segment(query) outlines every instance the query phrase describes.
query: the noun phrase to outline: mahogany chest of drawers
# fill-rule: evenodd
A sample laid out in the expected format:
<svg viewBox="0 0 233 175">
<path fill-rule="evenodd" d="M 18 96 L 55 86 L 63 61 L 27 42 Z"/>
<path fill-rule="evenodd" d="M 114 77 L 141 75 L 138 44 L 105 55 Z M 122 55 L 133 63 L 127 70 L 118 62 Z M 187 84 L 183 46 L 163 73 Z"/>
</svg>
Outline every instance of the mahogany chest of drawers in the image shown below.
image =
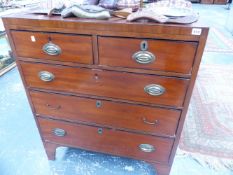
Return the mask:
<svg viewBox="0 0 233 175">
<path fill-rule="evenodd" d="M 208 33 L 208 28 L 202 27 L 198 24 L 186 25 L 181 25 L 146 23 L 129 23 L 124 20 L 113 18 L 107 21 L 78 19 L 73 18 L 63 19 L 57 16 L 53 17 L 25 13 L 6 16 L 3 20 L 11 45 L 27 94 L 33 112 L 49 159 L 54 159 L 57 146 L 64 146 L 73 147 L 143 160 L 153 165 L 158 175 L 168 175 L 175 155 L 194 84 Z"/>
</svg>

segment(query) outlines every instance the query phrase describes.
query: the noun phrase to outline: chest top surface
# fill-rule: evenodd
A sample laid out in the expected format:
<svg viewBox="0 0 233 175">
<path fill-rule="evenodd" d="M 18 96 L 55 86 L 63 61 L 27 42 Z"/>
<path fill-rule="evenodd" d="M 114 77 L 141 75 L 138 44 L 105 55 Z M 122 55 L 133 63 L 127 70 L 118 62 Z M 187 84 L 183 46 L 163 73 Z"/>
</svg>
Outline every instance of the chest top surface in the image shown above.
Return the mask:
<svg viewBox="0 0 233 175">
<path fill-rule="evenodd" d="M 184 25 L 172 24 L 163 24 L 148 22 L 127 22 L 126 20 L 114 17 L 113 17 L 108 20 L 83 19 L 77 18 L 65 18 L 65 19 L 60 16 L 54 16 L 50 17 L 46 15 L 42 15 L 32 14 L 28 12 L 23 12 L 4 16 L 3 18 L 4 24 L 8 26 L 9 29 L 23 30 L 46 31 L 60 32 L 71 33 L 88 34 L 97 35 L 116 36 L 139 37 L 152 37 L 168 39 L 180 39 L 185 40 L 198 41 L 202 35 L 207 35 L 208 29 L 204 23 L 200 20 L 196 23 Z"/>
</svg>

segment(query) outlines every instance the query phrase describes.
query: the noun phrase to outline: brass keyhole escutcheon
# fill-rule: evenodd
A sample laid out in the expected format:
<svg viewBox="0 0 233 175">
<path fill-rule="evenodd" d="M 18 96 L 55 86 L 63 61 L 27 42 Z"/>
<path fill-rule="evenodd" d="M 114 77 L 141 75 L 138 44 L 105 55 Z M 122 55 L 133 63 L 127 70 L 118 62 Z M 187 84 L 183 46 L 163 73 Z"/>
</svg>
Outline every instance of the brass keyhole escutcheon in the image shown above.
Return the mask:
<svg viewBox="0 0 233 175">
<path fill-rule="evenodd" d="M 147 51 L 148 49 L 148 42 L 144 40 L 145 41 L 142 41 L 140 45 L 141 51 Z"/>
<path fill-rule="evenodd" d="M 102 106 L 102 102 L 98 100 L 96 102 L 96 107 L 99 108 Z"/>
<path fill-rule="evenodd" d="M 103 129 L 102 128 L 98 128 L 98 134 L 102 134 L 103 133 Z"/>
</svg>

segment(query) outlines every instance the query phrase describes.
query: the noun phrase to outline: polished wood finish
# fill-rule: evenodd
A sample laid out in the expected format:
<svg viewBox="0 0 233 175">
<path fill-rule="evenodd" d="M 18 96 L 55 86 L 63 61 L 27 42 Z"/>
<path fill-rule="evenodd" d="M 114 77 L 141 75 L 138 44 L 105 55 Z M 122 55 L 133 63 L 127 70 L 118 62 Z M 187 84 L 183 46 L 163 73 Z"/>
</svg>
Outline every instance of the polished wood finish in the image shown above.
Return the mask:
<svg viewBox="0 0 233 175">
<path fill-rule="evenodd" d="M 56 156 L 56 151 L 57 147 L 60 147 L 58 146 L 60 145 L 49 142 L 45 142 L 44 140 L 43 144 L 44 143 L 45 150 L 48 158 L 50 160 L 55 160 Z"/>
<path fill-rule="evenodd" d="M 201 0 L 201 4 L 213 4 L 214 2 L 214 0 Z"/>
<path fill-rule="evenodd" d="M 198 44 L 194 42 L 172 41 L 153 39 L 132 39 L 126 38 L 100 37 L 98 38 L 99 48 L 99 65 L 105 65 L 119 67 L 135 68 L 144 69 L 149 69 L 170 72 L 175 72 L 187 74 L 191 73 L 192 67 L 197 45 Z M 145 64 L 140 64 L 135 61 L 132 57 L 135 52 L 141 51 L 140 44 L 145 40 L 148 44 L 148 51 L 152 53 L 155 57 L 155 61 L 151 63 Z"/>
<path fill-rule="evenodd" d="M 22 57 L 18 57 L 18 60 L 21 61 L 38 63 L 53 64 L 67 66 L 76 67 L 80 68 L 80 67 L 84 68 L 97 69 L 107 70 L 120 72 L 124 72 L 141 74 L 145 74 L 156 75 L 173 77 L 180 78 L 190 79 L 191 75 L 191 73 L 189 74 L 184 74 L 173 72 L 167 72 L 155 70 L 145 69 L 132 68 L 120 67 L 113 67 L 104 65 L 100 65 L 98 64 L 98 57 L 97 55 L 95 60 L 97 61 L 94 65 L 82 64 L 80 64 L 72 62 L 65 62 L 50 60 L 44 59 L 26 58 Z"/>
<path fill-rule="evenodd" d="M 136 105 L 131 105 L 122 103 L 118 103 L 104 100 L 83 98 L 79 97 L 61 95 L 34 91 L 30 91 L 30 94 L 37 116 L 47 116 L 51 118 L 57 119 L 61 119 L 74 122 L 78 122 L 91 123 L 99 125 L 103 125 L 107 127 L 111 127 L 143 132 L 151 134 L 158 135 L 174 137 L 175 135 L 180 115 L 180 110 L 170 110 L 159 108 L 154 108 Z M 98 103 L 100 104 L 98 107 Z"/>
<path fill-rule="evenodd" d="M 93 64 L 92 41 L 91 36 L 87 36 L 68 34 L 59 34 L 40 32 L 11 31 L 11 34 L 15 45 L 17 45 L 16 50 L 16 52 L 17 56 L 22 57 L 28 57 L 41 59 L 55 60 L 60 61 L 75 62 L 85 64 Z M 61 50 L 61 54 L 57 55 L 49 55 L 45 53 L 42 49 L 45 44 L 50 43 L 50 42 L 59 46 Z"/>
<path fill-rule="evenodd" d="M 214 0 L 214 4 L 227 4 L 228 0 Z"/>
<path fill-rule="evenodd" d="M 10 27 L 10 29 L 19 30 L 41 31 L 48 32 L 61 32 L 66 33 L 87 34 L 105 36 L 117 36 L 143 38 L 157 38 L 173 40 L 194 41 L 200 41 L 200 35 L 192 35 L 192 28 L 201 28 L 203 32 L 209 30 L 205 23 L 200 18 L 198 22 L 192 24 L 184 25 L 167 24 L 165 25 L 157 23 L 151 23 L 135 22 L 133 23 L 125 21 L 127 20 L 116 18 L 111 18 L 108 20 L 99 20 L 75 18 L 69 18 L 63 19 L 62 17 L 58 16 L 49 17 L 45 15 L 40 15 L 30 14 L 27 12 L 22 12 L 19 14 L 11 14 L 3 18 L 4 24 Z"/>
<path fill-rule="evenodd" d="M 183 106 L 183 102 L 189 81 L 185 79 L 181 79 L 165 77 L 157 76 L 145 75 L 141 75 L 126 73 L 107 71 L 97 69 L 93 70 L 81 68 L 74 68 L 63 66 L 56 66 L 40 64 L 32 64 L 23 62 L 21 65 L 26 81 L 28 87 L 33 88 L 39 88 L 60 91 L 64 91 L 76 93 L 80 93 L 99 96 L 104 96 L 119 99 L 123 99 L 142 102 L 179 107 Z M 164 87 L 166 90 L 163 95 L 157 96 L 153 96 L 146 93 L 143 88 L 150 84 L 158 84 Z M 54 80 L 50 82 L 45 82 L 40 79 L 38 75 L 40 71 L 47 71 L 51 73 L 55 76 Z"/>
<path fill-rule="evenodd" d="M 172 165 L 185 119 L 188 107 L 201 59 L 209 29 L 201 23 L 201 19 L 196 23 L 185 25 L 163 24 L 138 22 L 130 23 L 122 19 L 114 18 L 107 20 L 99 20 L 70 18 L 64 19 L 58 16 L 51 17 L 21 12 L 20 14 L 13 14 L 3 17 L 3 20 L 9 39 L 26 91 L 39 130 L 49 159 L 55 159 L 56 148 L 60 146 L 68 146 L 86 149 L 93 151 L 135 158 L 146 161 L 154 167 L 158 175 L 168 175 Z M 145 40 L 149 42 L 148 50 L 157 56 L 153 63 L 146 65 L 135 63 L 132 58 L 132 54 L 140 49 L 140 42 Z M 48 40 L 62 48 L 64 52 L 57 56 L 48 56 L 40 49 Z M 166 88 L 165 94 L 158 96 L 150 96 L 144 92 L 145 85 L 158 83 Z M 136 149 L 143 141 L 155 145 L 158 149 L 154 152 L 146 154 Z M 41 71 L 50 71 L 56 76 L 52 82 L 42 82 L 37 75 Z M 55 127 L 63 127 L 69 132 L 63 137 L 54 136 L 50 131 Z M 36 36 L 37 48 L 27 38 L 31 39 L 31 35 Z M 155 127 L 147 123 L 158 119 L 160 124 Z M 147 124 L 141 120 L 142 114 L 146 116 Z M 98 128 L 102 128 L 104 133 L 98 134 Z M 101 101 L 101 106 L 97 108 L 97 102 Z M 199 34 L 193 33 L 200 30 Z M 120 143 L 125 143 L 123 147 Z M 76 40 L 80 39 L 81 43 Z"/>
<path fill-rule="evenodd" d="M 173 139 L 169 139 L 138 134 L 135 134 L 127 132 L 95 127 L 77 124 L 70 124 L 63 122 L 52 120 L 38 118 L 39 123 L 44 140 L 53 142 L 73 147 L 77 147 L 85 149 L 90 150 L 117 155 L 135 158 L 141 160 L 152 161 L 168 162 L 171 148 L 173 143 Z M 141 143 L 149 144 L 155 147 L 155 151 L 149 153 L 141 151 L 139 147 Z M 63 137 L 55 136 L 52 131 L 56 128 L 60 128 L 66 131 L 66 135 Z M 99 133 L 98 129 L 102 129 L 102 133 Z"/>
</svg>

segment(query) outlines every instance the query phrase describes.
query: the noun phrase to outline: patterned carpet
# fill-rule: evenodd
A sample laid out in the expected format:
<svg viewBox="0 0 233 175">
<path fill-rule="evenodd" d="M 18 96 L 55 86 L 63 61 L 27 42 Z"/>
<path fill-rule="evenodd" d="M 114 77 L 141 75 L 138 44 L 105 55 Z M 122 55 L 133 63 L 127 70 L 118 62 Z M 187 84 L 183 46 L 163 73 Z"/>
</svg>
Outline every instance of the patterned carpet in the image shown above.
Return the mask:
<svg viewBox="0 0 233 175">
<path fill-rule="evenodd" d="M 233 65 L 228 65 L 224 66 L 220 65 L 201 65 L 195 86 L 192 97 L 183 131 L 180 142 L 179 146 L 181 150 L 189 152 L 196 159 L 200 162 L 204 162 L 215 168 L 220 168 L 218 166 L 224 166 L 233 170 L 233 98 Z M 209 156 L 215 156 L 213 157 L 207 157 Z"/>
<path fill-rule="evenodd" d="M 233 91 L 233 60 L 233 37 L 222 28 L 211 27 L 205 49 L 205 53 L 199 71 L 188 112 L 179 146 L 180 150 L 180 154 L 184 154 L 190 156 L 200 164 L 217 170 L 227 169 L 233 171 L 233 97 L 232 99 Z"/>
</svg>

